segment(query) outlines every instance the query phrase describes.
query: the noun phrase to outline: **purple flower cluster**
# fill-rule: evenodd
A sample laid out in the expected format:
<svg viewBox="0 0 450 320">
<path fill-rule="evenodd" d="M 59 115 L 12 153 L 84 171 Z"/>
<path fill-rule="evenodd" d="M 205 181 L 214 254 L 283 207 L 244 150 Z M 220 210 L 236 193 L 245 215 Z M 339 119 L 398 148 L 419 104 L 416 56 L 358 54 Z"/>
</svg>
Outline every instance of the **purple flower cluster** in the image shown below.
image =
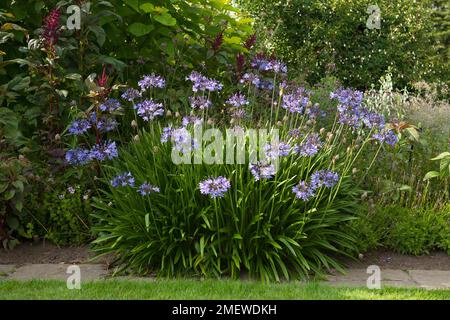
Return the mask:
<svg viewBox="0 0 450 320">
<path fill-rule="evenodd" d="M 222 90 L 223 86 L 221 83 L 216 80 L 208 78 L 199 73 L 195 71 L 194 71 L 185 79 L 191 81 L 193 84 L 192 88 L 193 92 L 204 91 L 210 91 L 210 92 Z"/>
<path fill-rule="evenodd" d="M 121 107 L 121 103 L 117 100 L 112 98 L 110 99 L 109 99 L 105 102 L 101 104 L 100 103 L 99 109 L 104 112 L 108 112 L 111 113 L 115 111 Z"/>
<path fill-rule="evenodd" d="M 164 127 L 160 139 L 161 143 L 165 143 L 168 142 L 172 134 L 174 129 L 173 128 L 169 126 L 170 127 Z"/>
<path fill-rule="evenodd" d="M 138 193 L 139 193 L 143 196 L 150 195 L 148 194 L 155 193 L 159 193 L 160 191 L 160 189 L 159 188 L 152 185 L 146 182 L 144 182 L 138 189 Z"/>
<path fill-rule="evenodd" d="M 118 122 L 113 118 L 105 116 L 101 116 L 96 125 L 97 125 L 98 130 L 102 132 L 108 132 L 113 130 L 117 128 L 118 124 Z"/>
<path fill-rule="evenodd" d="M 238 92 L 231 96 L 226 102 L 228 104 L 234 107 L 238 108 L 245 105 L 248 105 L 249 103 L 245 96 Z"/>
<path fill-rule="evenodd" d="M 113 187 L 116 188 L 120 186 L 123 187 L 129 186 L 134 188 L 135 180 L 131 173 L 129 172 L 125 172 L 114 177 L 110 182 Z"/>
<path fill-rule="evenodd" d="M 282 142 L 278 142 L 280 143 L 274 143 L 268 144 L 264 146 L 265 154 L 268 159 L 275 159 L 279 157 L 284 157 L 289 155 L 290 153 L 291 147 L 289 144 Z"/>
<path fill-rule="evenodd" d="M 381 142 L 382 143 L 386 143 L 392 146 L 396 144 L 398 141 L 398 137 L 393 130 L 387 130 L 380 133 L 373 134 L 372 137 Z"/>
<path fill-rule="evenodd" d="M 339 103 L 337 107 L 339 114 L 339 122 L 348 125 L 352 127 L 357 128 L 364 124 L 368 128 L 376 130 L 378 133 L 373 134 L 372 137 L 382 142 L 386 142 L 387 144 L 394 145 L 398 142 L 398 136 L 391 130 L 386 130 L 386 125 L 384 116 L 376 113 L 370 112 L 361 106 L 363 98 L 363 93 L 359 91 L 355 91 L 351 89 L 343 89 L 341 88 L 331 93 L 330 98 L 338 100 Z"/>
<path fill-rule="evenodd" d="M 208 195 L 212 198 L 221 197 L 223 197 L 228 190 L 230 189 L 231 185 L 230 181 L 227 178 L 220 176 L 216 178 L 209 178 L 199 183 L 199 186 L 201 194 Z"/>
<path fill-rule="evenodd" d="M 180 151 L 178 152 L 186 153 L 198 148 L 198 144 L 195 139 L 193 139 L 186 127 L 175 128 L 169 127 L 165 127 L 162 134 L 160 139 L 163 144 L 169 141 L 169 139 L 172 141 L 174 149 Z"/>
<path fill-rule="evenodd" d="M 190 116 L 184 116 L 182 119 L 182 126 L 185 127 L 191 124 L 195 126 L 200 125 L 203 123 L 203 119 L 200 118 L 196 116 L 192 116 L 192 115 Z"/>
<path fill-rule="evenodd" d="M 65 157 L 66 161 L 70 164 L 75 166 L 80 165 L 84 165 L 88 163 L 88 162 L 92 160 L 91 154 L 89 150 L 81 148 L 76 148 L 67 151 Z"/>
<path fill-rule="evenodd" d="M 385 120 L 384 116 L 376 113 L 368 113 L 364 115 L 362 119 L 365 125 L 370 128 L 376 128 L 380 130 L 382 130 L 385 126 Z"/>
<path fill-rule="evenodd" d="M 212 104 L 212 102 L 206 98 L 201 96 L 197 96 L 193 97 L 189 97 L 191 106 L 194 109 L 198 109 L 202 110 L 210 108 Z"/>
<path fill-rule="evenodd" d="M 75 166 L 80 165 L 84 165 L 88 163 L 92 160 L 96 159 L 100 161 L 104 161 L 106 159 L 110 160 L 118 156 L 117 146 L 115 142 L 107 141 L 106 142 L 97 144 L 93 146 L 91 150 L 86 149 L 82 148 L 77 148 L 69 150 L 65 153 L 65 158 L 68 163 Z"/>
<path fill-rule="evenodd" d="M 303 201 L 307 201 L 311 198 L 315 196 L 315 190 L 317 190 L 308 183 L 304 181 L 300 181 L 299 183 L 292 188 L 293 193 L 295 194 L 296 198 L 302 199 Z"/>
<path fill-rule="evenodd" d="M 311 182 L 309 183 L 305 181 L 300 181 L 297 185 L 292 188 L 293 193 L 295 194 L 296 198 L 302 199 L 303 201 L 307 201 L 311 198 L 315 196 L 317 189 L 323 186 L 328 188 L 332 188 L 335 184 L 336 185 L 339 180 L 339 175 L 331 170 L 320 170 L 315 172 L 311 176 Z"/>
<path fill-rule="evenodd" d="M 140 91 L 133 88 L 128 88 L 121 96 L 121 98 L 130 102 L 131 102 L 136 99 L 141 98 L 142 95 Z"/>
<path fill-rule="evenodd" d="M 92 159 L 96 159 L 100 161 L 104 161 L 106 159 L 111 160 L 116 157 L 118 156 L 118 150 L 117 152 L 116 142 L 107 140 L 109 141 L 99 143 L 94 145 L 90 152 L 91 157 Z"/>
<path fill-rule="evenodd" d="M 315 103 L 314 105 L 309 108 L 306 108 L 305 113 L 307 116 L 308 114 L 309 119 L 315 119 L 319 117 L 320 116 L 324 117 L 325 115 L 325 111 L 322 111 L 318 103 Z"/>
<path fill-rule="evenodd" d="M 300 138 L 302 135 L 301 131 L 298 129 L 291 129 L 288 133 L 288 135 L 296 139 Z"/>
<path fill-rule="evenodd" d="M 252 73 L 245 73 L 240 80 L 240 83 L 245 84 L 243 83 L 252 84 L 256 86 L 259 86 L 261 80 L 260 79 L 256 74 Z"/>
<path fill-rule="evenodd" d="M 280 61 L 273 59 L 267 60 L 264 56 L 260 55 L 256 55 L 253 59 L 251 63 L 251 67 L 261 72 L 267 72 L 272 71 L 277 74 L 277 73 L 281 73 L 286 74 L 287 72 L 287 68 L 286 64 Z"/>
<path fill-rule="evenodd" d="M 72 122 L 68 129 L 69 134 L 76 135 L 81 135 L 88 131 L 91 128 L 91 124 L 88 120 L 84 119 L 80 119 Z"/>
<path fill-rule="evenodd" d="M 272 179 L 276 172 L 274 166 L 270 164 L 264 163 L 258 161 L 258 162 L 254 164 L 250 164 L 249 169 L 250 167 L 250 171 L 254 177 L 255 181 L 259 181 L 261 179 Z"/>
<path fill-rule="evenodd" d="M 284 94 L 282 98 L 282 107 L 292 113 L 302 113 L 307 105 L 309 101 L 309 98 L 304 88 L 298 88 L 295 92 Z"/>
<path fill-rule="evenodd" d="M 346 106 L 349 106 L 353 108 L 359 108 L 362 102 L 363 98 L 363 93 L 360 91 L 349 89 L 340 88 L 330 94 L 330 98 L 338 100 L 339 104 Z"/>
<path fill-rule="evenodd" d="M 339 175 L 331 170 L 328 170 L 324 169 L 326 170 L 321 170 L 314 172 L 311 176 L 311 184 L 315 189 L 324 186 L 328 188 L 332 188 L 339 180 Z"/>
<path fill-rule="evenodd" d="M 330 98 L 338 101 L 339 103 L 337 107 L 339 114 L 339 123 L 347 125 L 352 127 L 357 128 L 361 125 L 363 117 L 368 113 L 361 107 L 363 97 L 363 93 L 360 91 L 349 89 L 340 88 L 330 94 Z"/>
<path fill-rule="evenodd" d="M 158 116 L 162 116 L 164 114 L 164 110 L 162 105 L 161 103 L 157 103 L 152 100 L 145 100 L 135 105 L 133 108 L 137 110 L 137 114 L 145 121 L 151 121 Z"/>
<path fill-rule="evenodd" d="M 89 114 L 89 120 L 92 126 L 96 128 L 101 132 L 108 132 L 113 130 L 117 128 L 118 124 L 118 123 L 115 119 L 111 117 L 106 115 L 101 115 L 98 119 L 97 117 L 97 113 L 94 111 Z"/>
<path fill-rule="evenodd" d="M 274 86 L 272 81 L 271 80 L 261 79 L 258 86 L 257 87 L 262 90 L 273 90 Z"/>
<path fill-rule="evenodd" d="M 244 109 L 238 108 L 233 110 L 232 109 L 231 116 L 234 119 L 243 119 L 246 115 L 246 113 Z"/>
<path fill-rule="evenodd" d="M 141 88 L 141 92 L 143 92 L 148 89 L 151 88 L 164 88 L 165 86 L 165 82 L 164 78 L 160 76 L 153 73 L 150 75 L 144 75 L 142 79 L 138 82 L 139 87 Z"/>
<path fill-rule="evenodd" d="M 304 141 L 298 146 L 298 145 L 294 146 L 294 152 L 298 153 L 302 156 L 309 157 L 314 155 L 319 151 L 323 144 L 320 139 L 320 137 L 318 133 L 313 133 L 308 135 Z"/>
</svg>

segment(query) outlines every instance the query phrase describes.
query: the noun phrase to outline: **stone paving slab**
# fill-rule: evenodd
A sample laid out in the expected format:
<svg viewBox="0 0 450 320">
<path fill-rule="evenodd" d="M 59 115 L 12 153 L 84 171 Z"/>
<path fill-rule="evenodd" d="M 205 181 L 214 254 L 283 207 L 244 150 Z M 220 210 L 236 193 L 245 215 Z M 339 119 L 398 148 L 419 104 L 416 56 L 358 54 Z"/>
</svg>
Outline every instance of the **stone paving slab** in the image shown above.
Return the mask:
<svg viewBox="0 0 450 320">
<path fill-rule="evenodd" d="M 413 280 L 417 283 L 419 287 L 429 289 L 434 289 L 438 288 L 445 289 L 450 289 L 450 271 L 432 270 L 409 270 L 409 274 Z"/>
<path fill-rule="evenodd" d="M 397 287 L 433 289 L 450 289 L 450 271 L 434 270 L 413 270 L 381 269 L 381 287 Z M 66 273 L 69 264 L 28 264 L 23 266 L 7 265 L 0 265 L 0 279 L 24 280 L 45 279 L 66 280 L 71 275 Z M 333 286 L 360 287 L 366 287 L 368 277 L 372 274 L 368 274 L 366 269 L 348 269 L 345 274 L 332 274 L 327 276 L 326 281 L 321 283 Z M 154 281 L 155 277 L 143 277 L 127 276 L 111 277 L 105 265 L 99 264 L 80 264 L 81 280 L 99 280 L 107 278 L 110 279 L 144 281 Z"/>
<path fill-rule="evenodd" d="M 16 267 L 15 265 L 5 264 L 7 265 L 0 264 L 0 278 L 8 276 L 11 273 L 15 271 Z"/>
<path fill-rule="evenodd" d="M 71 273 L 66 273 L 69 264 L 30 264 L 19 267 L 7 277 L 7 279 L 16 280 L 50 279 L 53 280 L 65 280 L 69 277 Z M 82 281 L 83 280 L 96 280 L 105 278 L 108 274 L 105 266 L 98 264 L 79 264 Z"/>
<path fill-rule="evenodd" d="M 367 287 L 367 280 L 370 274 L 368 274 L 366 269 L 348 269 L 346 274 L 336 274 L 328 276 L 325 283 L 334 286 L 362 287 Z M 392 269 L 381 269 L 381 287 L 405 287 L 409 288 L 413 287 L 417 287 L 417 283 L 411 277 L 408 272 L 402 270 Z"/>
</svg>

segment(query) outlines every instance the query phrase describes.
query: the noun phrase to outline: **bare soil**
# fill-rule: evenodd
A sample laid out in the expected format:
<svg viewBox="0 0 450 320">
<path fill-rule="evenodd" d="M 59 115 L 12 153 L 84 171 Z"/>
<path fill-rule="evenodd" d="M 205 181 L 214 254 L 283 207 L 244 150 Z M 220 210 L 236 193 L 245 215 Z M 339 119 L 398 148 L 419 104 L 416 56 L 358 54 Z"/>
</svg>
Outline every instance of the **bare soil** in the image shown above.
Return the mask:
<svg viewBox="0 0 450 320">
<path fill-rule="evenodd" d="M 109 265 L 112 259 L 111 257 L 103 257 L 93 260 L 95 254 L 90 250 L 88 246 L 64 247 L 59 247 L 48 242 L 39 241 L 22 243 L 12 250 L 0 249 L 0 264 L 13 264 L 17 265 L 30 264 L 61 263 L 100 263 Z M 445 252 L 432 252 L 428 255 L 419 256 L 405 255 L 390 251 L 384 250 L 377 250 L 365 254 L 359 259 L 354 260 L 348 259 L 340 259 L 347 268 L 366 268 L 370 265 L 378 265 L 380 268 L 410 270 L 416 269 L 427 270 L 450 270 L 450 256 Z"/>
<path fill-rule="evenodd" d="M 107 260 L 103 258 L 92 260 L 96 255 L 89 249 L 87 245 L 83 246 L 67 247 L 59 247 L 49 242 L 43 241 L 39 241 L 37 242 L 25 242 L 20 244 L 11 250 L 0 249 L 0 264 L 13 264 L 17 265 L 30 264 L 51 264 L 66 263 L 70 264 L 83 263 L 107 263 Z"/>
</svg>

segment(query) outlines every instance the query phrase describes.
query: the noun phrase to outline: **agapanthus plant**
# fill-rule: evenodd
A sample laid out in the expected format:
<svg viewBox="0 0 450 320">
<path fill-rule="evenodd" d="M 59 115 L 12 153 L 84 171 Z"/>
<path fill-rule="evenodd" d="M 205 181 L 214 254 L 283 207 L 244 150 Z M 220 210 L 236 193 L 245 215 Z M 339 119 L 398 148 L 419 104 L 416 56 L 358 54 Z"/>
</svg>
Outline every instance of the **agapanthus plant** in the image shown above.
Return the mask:
<svg viewBox="0 0 450 320">
<path fill-rule="evenodd" d="M 154 97 L 143 100 L 137 92 L 130 89 L 123 94 L 123 98 L 133 102 L 138 116 L 146 116 L 152 125 L 143 128 L 138 140 L 125 147 L 115 163 L 115 168 L 108 168 L 109 178 L 114 185 L 96 205 L 109 213 L 101 218 L 97 229 L 102 235 L 97 241 L 99 253 L 112 252 L 118 256 L 122 265 L 143 273 L 155 271 L 168 275 L 190 272 L 210 276 L 230 275 L 236 278 L 244 271 L 268 281 L 299 276 L 306 277 L 325 268 L 340 268 L 333 255 L 354 247 L 351 236 L 341 231 L 341 225 L 354 218 L 361 177 L 355 175 L 353 169 L 363 152 L 376 155 L 374 147 L 383 147 L 379 140 L 389 145 L 396 142 L 395 131 L 390 131 L 383 116 L 365 110 L 362 92 L 349 89 L 339 89 L 330 94 L 330 103 L 336 106 L 325 113 L 315 98 L 314 90 L 307 90 L 281 78 L 286 71 L 285 65 L 275 59 L 258 56 L 253 61 L 253 70 L 244 74 L 235 88 L 225 88 L 217 81 L 194 71 L 185 78 L 192 83 L 193 96 L 186 98 L 186 113 L 169 117 Z M 254 128 L 264 128 L 270 131 L 278 130 L 279 138 L 276 142 L 260 141 L 253 151 L 245 140 L 231 142 L 234 150 L 243 150 L 247 153 L 243 163 L 223 164 L 223 157 L 212 163 L 203 162 L 205 154 L 201 153 L 212 141 L 196 140 L 196 131 L 209 128 L 237 133 Z M 158 88 L 156 78 L 144 78 L 139 84 L 141 89 Z M 193 161 L 186 163 L 174 163 L 173 154 L 180 153 Z M 75 163 L 84 161 L 84 152 L 69 154 Z M 130 176 L 137 181 L 136 187 L 130 184 Z M 227 91 L 226 95 L 220 97 L 220 91 Z M 91 158 L 100 158 L 93 152 Z M 225 147 L 221 146 L 217 152 L 223 151 Z M 111 201 L 114 206 L 105 206 Z"/>
</svg>

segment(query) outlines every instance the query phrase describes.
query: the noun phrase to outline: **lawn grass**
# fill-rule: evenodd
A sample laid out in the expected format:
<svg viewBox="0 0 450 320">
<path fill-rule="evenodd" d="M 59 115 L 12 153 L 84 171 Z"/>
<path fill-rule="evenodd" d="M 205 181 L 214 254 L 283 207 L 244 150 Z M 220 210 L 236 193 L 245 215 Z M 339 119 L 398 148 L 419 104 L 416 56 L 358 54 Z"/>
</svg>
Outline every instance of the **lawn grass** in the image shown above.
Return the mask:
<svg viewBox="0 0 450 320">
<path fill-rule="evenodd" d="M 82 283 L 80 290 L 68 290 L 64 281 L 50 280 L 17 281 L 9 280 L 0 280 L 0 299 L 151 299 L 155 300 L 162 299 L 186 300 L 197 299 L 234 299 L 238 300 L 255 299 L 313 300 L 330 299 L 413 299 L 443 299 L 450 300 L 450 290 L 435 290 L 384 288 L 380 290 L 371 290 L 364 288 L 339 288 L 317 283 L 306 283 L 264 284 L 259 282 L 220 280 L 207 280 L 203 281 L 189 280 L 106 280 Z"/>
</svg>

